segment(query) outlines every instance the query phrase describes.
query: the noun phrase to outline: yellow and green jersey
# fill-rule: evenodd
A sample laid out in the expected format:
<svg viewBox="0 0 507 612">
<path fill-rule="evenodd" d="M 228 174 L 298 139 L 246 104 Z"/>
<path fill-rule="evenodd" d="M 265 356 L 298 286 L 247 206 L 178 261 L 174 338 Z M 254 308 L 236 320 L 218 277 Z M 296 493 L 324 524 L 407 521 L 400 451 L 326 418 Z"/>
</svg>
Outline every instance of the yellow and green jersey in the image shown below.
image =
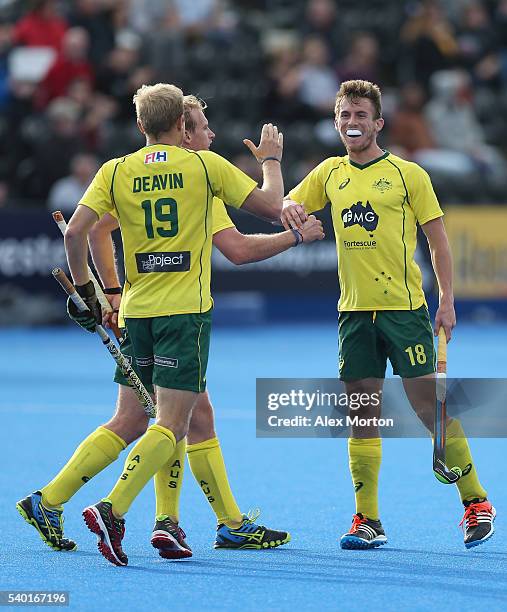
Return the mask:
<svg viewBox="0 0 507 612">
<path fill-rule="evenodd" d="M 427 173 L 415 163 L 406 161 L 386 151 L 382 156 L 364 165 L 360 165 L 350 160 L 348 156 L 328 158 L 308 174 L 302 182 L 289 193 L 290 198 L 303 205 L 308 213 L 321 209 L 330 201 L 338 256 L 338 272 L 341 294 L 338 306 L 339 311 L 378 310 L 415 310 L 425 303 L 420 269 L 414 260 L 417 226 L 443 215 Z"/>
<path fill-rule="evenodd" d="M 225 206 L 222 200 L 214 196 L 212 206 L 212 234 L 213 236 L 222 230 L 235 227 L 235 225 L 228 214 Z M 123 298 L 120 305 L 118 320 L 118 324 L 120 328 L 125 327 L 125 324 L 123 310 L 123 305 L 126 299 L 126 294 L 128 290 L 128 285 L 125 285 L 123 292 Z"/>
<path fill-rule="evenodd" d="M 216 197 L 213 198 L 212 217 L 212 235 L 214 235 L 222 230 L 235 227 L 235 226 L 226 210 L 226 208 L 223 201 Z"/>
<path fill-rule="evenodd" d="M 210 280 L 213 203 L 214 195 L 235 207 L 240 207 L 256 186 L 256 182 L 219 155 L 209 151 L 195 152 L 174 146 L 157 144 L 147 146 L 132 154 L 106 162 L 100 169 L 79 203 L 95 211 L 100 218 L 105 213 L 114 211 L 120 225 L 123 242 L 126 290 L 121 303 L 124 317 L 140 318 L 203 312 L 211 308 Z"/>
</svg>

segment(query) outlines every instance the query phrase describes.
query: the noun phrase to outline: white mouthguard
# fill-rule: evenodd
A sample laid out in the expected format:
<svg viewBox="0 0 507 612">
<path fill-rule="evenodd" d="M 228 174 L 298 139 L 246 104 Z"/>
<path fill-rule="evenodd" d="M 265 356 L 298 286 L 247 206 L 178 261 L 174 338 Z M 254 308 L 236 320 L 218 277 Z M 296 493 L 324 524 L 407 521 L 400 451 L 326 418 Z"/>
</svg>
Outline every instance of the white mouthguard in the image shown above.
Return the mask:
<svg viewBox="0 0 507 612">
<path fill-rule="evenodd" d="M 362 133 L 360 130 L 354 129 L 350 129 L 346 131 L 347 136 L 354 137 L 358 137 L 362 135 Z"/>
</svg>

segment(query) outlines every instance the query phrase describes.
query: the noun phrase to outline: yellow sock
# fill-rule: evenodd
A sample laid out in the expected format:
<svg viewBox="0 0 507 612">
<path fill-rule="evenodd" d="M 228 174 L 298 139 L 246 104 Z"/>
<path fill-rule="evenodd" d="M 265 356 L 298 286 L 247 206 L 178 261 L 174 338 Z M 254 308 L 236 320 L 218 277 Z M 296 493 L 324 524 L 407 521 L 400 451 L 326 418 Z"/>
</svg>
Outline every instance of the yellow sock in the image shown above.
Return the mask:
<svg viewBox="0 0 507 612">
<path fill-rule="evenodd" d="M 79 445 L 70 459 L 54 479 L 41 490 L 43 504 L 49 507 L 57 507 L 66 502 L 88 481 L 118 458 L 120 452 L 126 448 L 126 442 L 113 432 L 101 425 L 85 439 Z"/>
<path fill-rule="evenodd" d="M 168 461 L 175 451 L 176 443 L 175 437 L 171 430 L 156 424 L 149 427 L 146 433 L 137 443 L 130 452 L 125 463 L 124 471 L 111 492 L 107 497 L 112 504 L 115 516 L 123 516 L 128 510 L 133 501 L 151 478 Z"/>
<path fill-rule="evenodd" d="M 476 498 L 487 498 L 487 493 L 479 481 L 476 469 L 474 465 L 468 442 L 461 425 L 460 421 L 453 418 L 447 426 L 446 449 L 446 464 L 449 469 L 455 466 L 460 467 L 463 473 L 462 477 L 458 480 L 457 485 L 462 501 L 467 501 Z"/>
<path fill-rule="evenodd" d="M 216 515 L 219 524 L 225 523 L 238 522 L 242 520 L 242 514 L 235 500 L 230 487 L 223 457 L 218 439 L 216 437 L 199 443 L 187 446 L 187 453 L 191 470 Z"/>
<path fill-rule="evenodd" d="M 356 513 L 360 513 L 373 520 L 379 520 L 378 499 L 378 479 L 382 456 L 382 446 L 380 438 L 361 439 L 349 438 L 348 442 L 349 458 L 349 466 L 355 491 L 356 509 Z"/>
<path fill-rule="evenodd" d="M 183 479 L 186 449 L 186 437 L 178 442 L 174 453 L 167 463 L 163 465 L 159 471 L 154 475 L 154 480 L 156 499 L 156 516 L 166 515 L 177 521 L 179 520 L 179 501 Z"/>
</svg>

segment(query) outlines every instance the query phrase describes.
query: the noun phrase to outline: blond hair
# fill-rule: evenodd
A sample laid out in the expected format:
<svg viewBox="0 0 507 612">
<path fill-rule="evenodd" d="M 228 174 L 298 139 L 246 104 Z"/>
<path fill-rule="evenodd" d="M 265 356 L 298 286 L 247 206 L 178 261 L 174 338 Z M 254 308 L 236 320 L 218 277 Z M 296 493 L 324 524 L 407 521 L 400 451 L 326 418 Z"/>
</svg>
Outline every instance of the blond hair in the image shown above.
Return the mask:
<svg viewBox="0 0 507 612">
<path fill-rule="evenodd" d="M 379 119 L 382 115 L 381 98 L 381 92 L 379 87 L 375 84 L 371 82 L 363 80 L 350 80 L 342 83 L 338 92 L 337 92 L 335 104 L 335 116 L 338 115 L 341 102 L 345 98 L 352 102 L 353 101 L 362 98 L 369 99 L 373 104 L 375 112 L 375 119 Z"/>
<path fill-rule="evenodd" d="M 160 83 L 153 85 L 144 85 L 138 89 L 133 99 L 136 109 L 136 114 L 146 134 L 157 137 L 161 134 L 170 131 L 175 125 L 177 120 L 182 116 L 184 111 L 182 90 L 171 84 Z"/>
<path fill-rule="evenodd" d="M 205 101 L 193 95 L 185 95 L 183 99 L 184 107 L 185 129 L 190 132 L 194 132 L 196 127 L 196 123 L 191 113 L 195 109 L 203 111 L 208 107 Z"/>
</svg>

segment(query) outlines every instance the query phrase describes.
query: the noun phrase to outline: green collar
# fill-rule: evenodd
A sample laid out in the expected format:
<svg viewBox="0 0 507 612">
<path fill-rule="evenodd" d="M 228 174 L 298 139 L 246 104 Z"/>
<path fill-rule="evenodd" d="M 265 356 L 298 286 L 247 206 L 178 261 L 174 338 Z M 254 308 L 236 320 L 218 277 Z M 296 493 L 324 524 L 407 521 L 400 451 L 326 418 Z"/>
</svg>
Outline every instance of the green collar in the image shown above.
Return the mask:
<svg viewBox="0 0 507 612">
<path fill-rule="evenodd" d="M 349 161 L 350 165 L 361 170 L 366 168 L 384 159 L 390 154 L 389 151 L 385 150 L 383 154 L 377 158 L 374 159 L 364 164 L 359 164 L 349 159 Z"/>
</svg>

